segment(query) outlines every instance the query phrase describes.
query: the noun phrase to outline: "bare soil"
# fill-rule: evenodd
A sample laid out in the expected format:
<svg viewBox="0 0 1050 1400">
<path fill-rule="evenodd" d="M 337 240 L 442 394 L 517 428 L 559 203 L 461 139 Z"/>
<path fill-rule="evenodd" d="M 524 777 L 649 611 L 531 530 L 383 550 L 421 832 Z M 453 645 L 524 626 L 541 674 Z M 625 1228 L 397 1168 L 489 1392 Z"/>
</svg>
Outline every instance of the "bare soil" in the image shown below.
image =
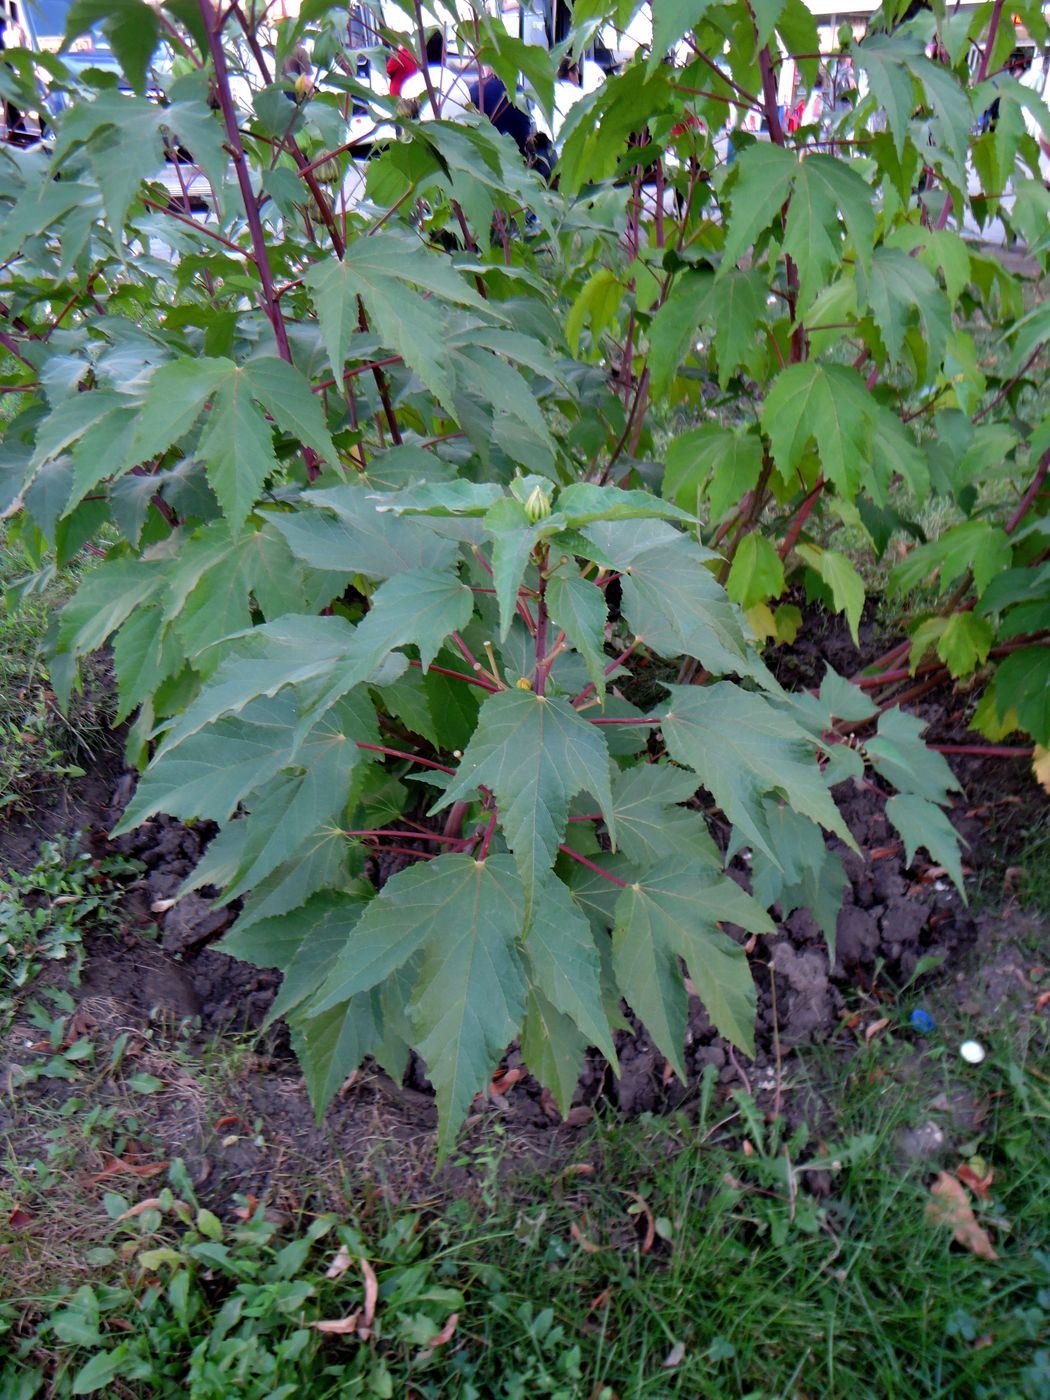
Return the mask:
<svg viewBox="0 0 1050 1400">
<path fill-rule="evenodd" d="M 0 860 L 24 868 L 44 835 L 80 830 L 87 848 L 99 857 L 115 852 L 140 859 L 145 872 L 120 892 L 120 931 L 91 937 L 77 998 L 76 1031 L 94 1037 L 97 1063 L 103 1065 L 119 1035 L 127 1046 L 120 1074 L 100 1077 L 92 1090 L 131 1122 L 119 1159 L 96 1141 L 85 1147 L 79 1170 L 97 1196 L 176 1156 L 184 1158 L 202 1201 L 225 1213 L 245 1194 L 292 1211 L 312 1197 L 373 1190 L 398 1201 L 428 1197 L 435 1191 L 471 1189 L 481 1149 L 497 1126 L 503 1158 L 512 1165 L 549 1167 L 563 1160 L 594 1114 L 687 1111 L 705 1066 L 715 1067 L 724 1094 L 742 1085 L 790 1117 L 809 1111 L 786 1092 L 794 1047 L 822 1040 L 851 1052 L 875 1023 L 894 1016 L 897 996 L 922 959 L 942 959 L 926 983 L 950 983 L 957 998 L 984 1006 L 1027 977 L 1018 947 L 1046 946 L 1046 928 L 1002 916 L 1002 906 L 975 917 L 940 871 L 920 864 L 907 868 L 899 842 L 884 816 L 885 795 L 873 784 L 849 785 L 835 793 L 861 855 L 840 846 L 850 884 L 838 926 L 836 961 L 830 965 L 823 935 L 807 912 L 796 911 L 750 953 L 759 1001 L 756 1058 L 748 1062 L 716 1035 L 698 1001 L 691 1004 L 685 1060 L 688 1078 L 681 1084 L 641 1026 L 618 1036 L 619 1079 L 594 1051 L 587 1059 L 567 1122 L 530 1075 L 503 1077 L 504 1089 L 478 1101 L 465 1131 L 463 1151 L 437 1180 L 433 1175 L 434 1106 L 422 1064 L 415 1061 L 401 1086 L 367 1065 L 352 1076 L 318 1124 L 281 1026 L 261 1037 L 257 1031 L 279 987 L 279 973 L 235 961 L 213 948 L 233 915 L 192 894 L 158 914 L 156 904 L 171 900 L 213 833 L 161 816 L 113 843 L 108 836 L 135 783 L 112 756 L 60 794 L 28 829 L 0 829 Z M 7 1142 L 7 1175 L 17 1174 L 40 1148 L 32 1123 L 85 1088 L 64 1080 L 25 1078 L 25 1067 L 39 1060 L 39 1032 L 19 1021 L 0 1044 L 0 1072 L 11 1090 L 0 1099 L 0 1142 Z M 1025 765 L 963 757 L 952 761 L 966 791 L 951 816 L 968 845 L 970 867 L 996 878 L 987 832 L 1003 812 L 1041 800 Z M 784 681 L 816 683 L 829 659 L 842 674 L 853 674 L 879 645 L 873 624 L 865 623 L 860 653 L 834 620 L 782 655 Z M 968 697 L 935 693 L 917 705 L 939 742 L 958 742 L 968 720 Z M 147 1095 L 128 1094 L 124 1080 L 152 1074 L 163 1087 Z M 988 968 L 1009 965 L 1002 988 L 984 986 Z M 513 1049 L 503 1068 L 521 1067 Z M 48 978 L 63 985 L 58 964 Z"/>
</svg>

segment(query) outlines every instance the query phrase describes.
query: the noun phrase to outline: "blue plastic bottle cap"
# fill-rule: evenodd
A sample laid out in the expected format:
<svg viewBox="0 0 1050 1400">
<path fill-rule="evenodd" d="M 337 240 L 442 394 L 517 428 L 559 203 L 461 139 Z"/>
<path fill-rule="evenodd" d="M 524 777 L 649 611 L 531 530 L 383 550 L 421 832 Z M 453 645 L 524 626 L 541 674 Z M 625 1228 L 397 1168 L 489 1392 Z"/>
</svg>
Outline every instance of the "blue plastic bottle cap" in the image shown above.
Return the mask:
<svg viewBox="0 0 1050 1400">
<path fill-rule="evenodd" d="M 921 1034 L 929 1034 L 936 1028 L 936 1024 L 933 1018 L 925 1011 L 921 1009 L 916 1009 L 911 1012 L 910 1021 L 913 1028 Z"/>
</svg>

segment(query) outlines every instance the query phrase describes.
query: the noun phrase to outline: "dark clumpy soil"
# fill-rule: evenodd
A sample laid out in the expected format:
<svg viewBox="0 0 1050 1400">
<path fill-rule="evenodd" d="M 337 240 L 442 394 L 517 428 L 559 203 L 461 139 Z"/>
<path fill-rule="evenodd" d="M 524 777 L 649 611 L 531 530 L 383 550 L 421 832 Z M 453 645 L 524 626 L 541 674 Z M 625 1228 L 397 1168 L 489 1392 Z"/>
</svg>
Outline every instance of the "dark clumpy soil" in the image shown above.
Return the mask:
<svg viewBox="0 0 1050 1400">
<path fill-rule="evenodd" d="M 94 938 L 75 997 L 102 1045 L 108 1032 L 129 1032 L 137 1069 L 153 1067 L 166 1089 L 149 1100 L 150 1132 L 166 1154 L 184 1158 L 204 1200 L 228 1209 L 236 1192 L 296 1205 L 296 1177 L 317 1180 L 318 1172 L 362 1176 L 400 1197 L 430 1190 L 436 1113 L 421 1063 L 414 1061 L 402 1086 L 370 1067 L 352 1075 L 318 1126 L 282 1028 L 256 1037 L 281 980 L 278 973 L 232 960 L 212 947 L 236 914 L 197 894 L 174 898 L 214 831 L 159 817 L 112 843 L 107 836 L 132 791 L 133 777 L 111 770 L 82 781 L 47 827 L 81 830 L 96 856 L 118 853 L 141 861 L 144 873 L 123 891 L 121 931 Z M 688 1107 L 703 1069 L 713 1066 L 726 1090 L 743 1085 L 767 1104 L 780 1106 L 784 1064 L 795 1045 L 829 1038 L 851 1045 L 925 959 L 940 960 L 939 976 L 951 975 L 977 934 L 976 923 L 941 871 L 906 867 L 900 843 L 884 815 L 885 795 L 871 783 L 847 784 L 835 794 L 861 854 L 833 841 L 843 859 L 849 883 L 838 925 L 836 963 L 830 965 L 823 935 L 808 912 L 798 910 L 749 951 L 758 994 L 757 1054 L 753 1062 L 735 1054 L 712 1028 L 699 1001 L 691 999 L 685 1059 L 687 1082 L 681 1084 L 641 1026 L 617 1035 L 620 1077 L 593 1051 L 586 1061 L 568 1121 L 563 1123 L 551 1099 L 527 1074 L 503 1076 L 501 1091 L 476 1107 L 464 1141 L 481 1140 L 496 1115 L 515 1159 L 539 1164 L 563 1157 L 572 1134 L 596 1113 L 617 1111 L 626 1115 Z M 993 794 L 979 807 L 958 803 L 952 817 L 973 854 L 981 845 L 1005 766 L 964 760 L 963 776 L 972 794 L 983 785 Z M 851 674 L 866 659 L 849 640 L 825 635 L 815 652 L 804 640 L 784 661 L 795 684 L 819 681 L 831 642 L 836 669 Z M 193 1064 L 214 1055 L 215 1044 L 242 1046 L 237 1075 L 221 1088 L 219 1109 L 194 1088 Z M 922 713 L 950 736 L 965 725 L 958 699 L 928 698 Z M 0 829 L 0 855 L 22 865 L 31 842 Z M 53 1097 L 68 1092 L 61 1083 L 39 1079 L 19 1092 Z M 15 1107 L 0 1109 L 0 1136 L 15 1129 Z M 520 1069 L 520 1057 L 511 1050 L 505 1068 Z M 861 644 L 876 647 L 871 626 Z"/>
</svg>

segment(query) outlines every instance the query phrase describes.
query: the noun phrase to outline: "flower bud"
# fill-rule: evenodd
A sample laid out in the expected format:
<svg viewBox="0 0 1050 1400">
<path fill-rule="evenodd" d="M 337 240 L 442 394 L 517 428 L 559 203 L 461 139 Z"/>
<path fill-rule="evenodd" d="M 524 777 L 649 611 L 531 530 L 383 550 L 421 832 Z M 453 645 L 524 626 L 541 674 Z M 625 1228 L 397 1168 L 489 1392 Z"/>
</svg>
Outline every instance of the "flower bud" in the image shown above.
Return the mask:
<svg viewBox="0 0 1050 1400">
<path fill-rule="evenodd" d="M 532 691 L 533 687 L 532 682 L 528 677 L 520 677 L 515 683 L 515 687 L 524 691 Z"/>
<path fill-rule="evenodd" d="M 536 485 L 525 502 L 524 507 L 527 517 L 532 523 L 536 523 L 550 515 L 551 511 L 551 503 L 548 495 L 540 485 Z"/>
</svg>

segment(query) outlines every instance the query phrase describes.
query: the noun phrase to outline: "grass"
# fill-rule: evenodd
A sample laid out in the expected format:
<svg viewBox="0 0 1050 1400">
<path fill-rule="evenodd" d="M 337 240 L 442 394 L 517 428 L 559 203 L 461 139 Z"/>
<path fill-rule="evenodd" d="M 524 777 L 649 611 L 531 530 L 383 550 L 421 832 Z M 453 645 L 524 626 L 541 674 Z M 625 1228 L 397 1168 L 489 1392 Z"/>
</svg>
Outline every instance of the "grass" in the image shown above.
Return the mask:
<svg viewBox="0 0 1050 1400">
<path fill-rule="evenodd" d="M 61 1191 L 80 1193 L 83 1267 L 67 1285 L 54 1277 L 18 1289 L 17 1236 L 31 1237 L 48 1195 L 7 1200 L 6 1371 L 0 1369 L 0 1395 L 63 1395 L 97 1377 L 106 1396 L 270 1396 L 555 1397 L 573 1400 L 691 1397 L 959 1397 L 1040 1400 L 1050 1391 L 1050 1105 L 1045 1017 L 958 1002 L 949 985 L 931 1003 L 938 1029 L 922 1040 L 906 1026 L 911 1001 L 887 1009 L 892 1023 L 854 1053 L 841 1044 L 805 1050 L 785 1066 L 784 1099 L 793 1126 L 773 1120 L 740 1089 L 705 1080 L 688 1116 L 598 1124 L 554 1176 L 515 1175 L 498 1119 L 486 1125 L 482 1146 L 463 1152 L 458 1183 L 418 1207 L 385 1205 L 362 1181 L 350 1212 L 317 1190 L 313 1209 L 292 1223 L 249 1200 L 219 1220 L 200 1206 L 179 1162 L 164 1179 L 87 1185 L 67 1142 Z M 970 1204 L 999 1257 L 979 1259 L 926 1214 L 935 1174 L 964 1167 L 991 1181 L 986 1200 L 971 1192 Z M 945 1136 L 930 1158 L 906 1156 L 906 1133 L 934 1122 Z M 983 1065 L 969 1067 L 957 1055 L 959 1040 L 977 1031 L 989 1050 Z M 105 1133 L 114 1125 L 85 1123 L 86 1103 L 65 1118 L 69 1136 Z M 310 1324 L 356 1314 L 351 1330 L 325 1336 Z M 369 1316 L 369 1269 L 378 1284 L 374 1318 Z"/>
<path fill-rule="evenodd" d="M 46 663 L 45 638 L 57 610 L 76 587 L 77 569 L 56 572 L 46 567 L 35 573 L 21 546 L 0 536 L 0 817 L 30 813 L 43 794 L 65 780 L 82 776 L 98 752 L 113 747 L 107 728 L 111 707 L 103 685 L 101 662 L 89 666 L 83 693 L 74 693 L 68 714 L 63 714 L 55 700 Z"/>
</svg>

